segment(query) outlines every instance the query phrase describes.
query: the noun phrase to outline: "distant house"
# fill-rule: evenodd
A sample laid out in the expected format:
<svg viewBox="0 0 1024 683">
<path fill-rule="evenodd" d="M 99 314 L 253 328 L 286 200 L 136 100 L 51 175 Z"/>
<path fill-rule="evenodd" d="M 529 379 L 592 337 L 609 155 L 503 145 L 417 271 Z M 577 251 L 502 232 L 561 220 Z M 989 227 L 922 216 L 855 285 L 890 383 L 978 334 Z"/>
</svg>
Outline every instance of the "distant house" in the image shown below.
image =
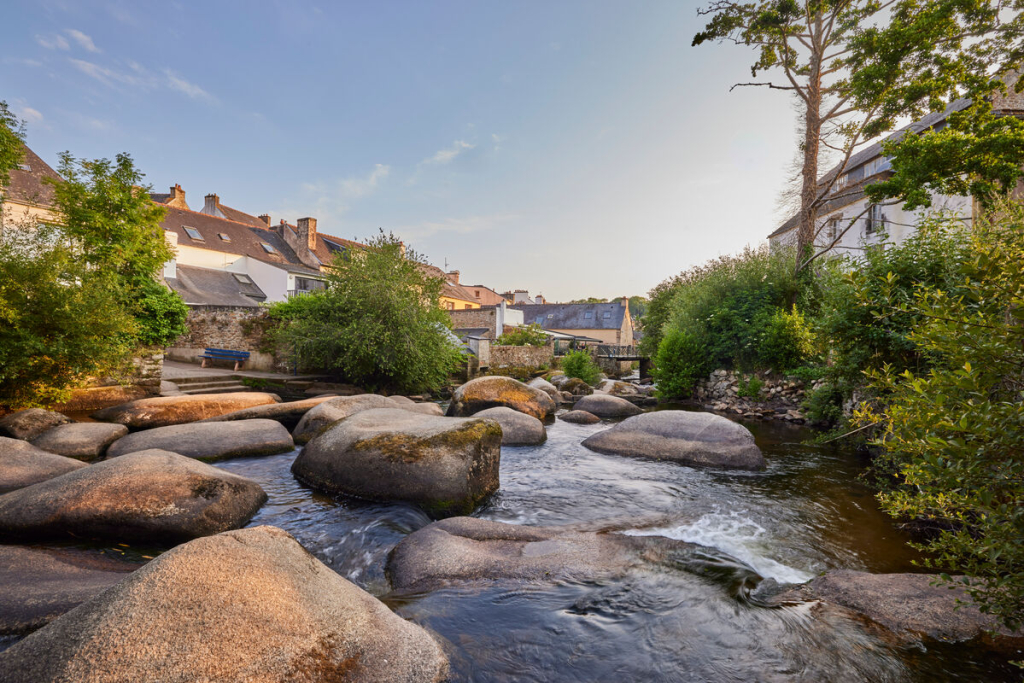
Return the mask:
<svg viewBox="0 0 1024 683">
<path fill-rule="evenodd" d="M 9 171 L 9 185 L 0 188 L 0 227 L 11 226 L 32 226 L 53 221 L 55 217 L 53 210 L 53 186 L 45 182 L 47 178 L 58 181 L 61 177 L 34 152 L 28 146 L 23 146 L 23 157 L 18 167 Z"/>
<path fill-rule="evenodd" d="M 447 273 L 433 265 L 423 264 L 424 272 L 431 277 L 440 278 L 444 281 L 440 298 L 440 306 L 450 311 L 475 309 L 480 308 L 481 304 L 469 290 L 459 284 L 459 271 L 452 271 Z"/>
<path fill-rule="evenodd" d="M 832 184 L 825 202 L 818 212 L 816 246 L 823 248 L 835 242 L 834 253 L 856 255 L 873 246 L 883 243 L 883 235 L 891 242 L 899 244 L 915 232 L 918 224 L 927 211 L 937 209 L 948 210 L 970 225 L 976 219 L 979 208 L 971 197 L 933 194 L 931 209 L 904 210 L 900 204 L 886 205 L 870 204 L 865 192 L 866 186 L 892 176 L 891 161 L 884 156 L 880 142 L 869 146 L 850 157 L 846 164 L 833 168 L 819 180 L 819 191 L 825 191 Z M 945 111 L 930 114 L 893 133 L 887 140 L 897 140 L 908 132 L 919 133 L 944 129 L 949 115 L 970 106 L 970 100 L 961 99 L 952 103 Z M 767 237 L 772 248 L 797 245 L 799 215 L 794 215 Z M 1024 96 L 1011 91 L 1006 97 L 996 97 L 993 102 L 995 112 L 1024 118 Z M 855 221 L 853 226 L 843 235 L 851 221 Z"/>
<path fill-rule="evenodd" d="M 628 298 L 624 298 L 618 303 L 555 304 L 524 304 L 512 306 L 515 310 L 523 311 L 525 325 L 538 324 L 544 330 L 573 336 L 599 340 L 602 344 L 629 346 L 634 344 L 633 322 L 628 309 Z"/>
<path fill-rule="evenodd" d="M 452 320 L 454 330 L 460 337 L 471 336 L 494 341 L 506 331 L 524 325 L 524 315 L 522 311 L 513 308 L 503 302 L 497 305 L 487 305 L 472 309 L 449 309 L 449 314 Z"/>
<path fill-rule="evenodd" d="M 481 306 L 491 306 L 498 305 L 503 302 L 512 303 L 512 301 L 507 299 L 492 289 L 482 285 L 464 285 L 465 289 L 470 292 Z M 458 270 L 453 272 L 457 274 Z"/>
<path fill-rule="evenodd" d="M 522 305 L 547 304 L 546 299 L 541 295 L 531 298 L 527 290 L 518 289 L 506 292 L 500 295 L 514 305 L 524 304 Z"/>
</svg>

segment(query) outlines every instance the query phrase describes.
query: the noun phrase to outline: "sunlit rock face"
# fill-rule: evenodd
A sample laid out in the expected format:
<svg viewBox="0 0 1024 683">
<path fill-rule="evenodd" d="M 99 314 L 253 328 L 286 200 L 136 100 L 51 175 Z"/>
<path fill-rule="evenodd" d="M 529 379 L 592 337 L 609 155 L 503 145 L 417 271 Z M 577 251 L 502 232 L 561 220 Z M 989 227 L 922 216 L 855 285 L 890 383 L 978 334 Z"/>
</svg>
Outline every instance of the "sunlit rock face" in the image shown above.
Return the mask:
<svg viewBox="0 0 1024 683">
<path fill-rule="evenodd" d="M 486 409 L 496 407 L 507 407 L 532 416 L 543 421 L 552 416 L 557 408 L 555 401 L 545 392 L 508 377 L 493 376 L 474 379 L 461 386 L 455 391 L 447 414 L 454 417 L 466 417 Z"/>
<path fill-rule="evenodd" d="M 280 398 L 273 394 L 258 392 L 237 392 L 235 393 L 171 396 L 141 399 L 99 410 L 92 414 L 93 419 L 105 422 L 113 422 L 127 426 L 131 431 L 193 422 L 255 406 L 280 402 Z"/>
</svg>

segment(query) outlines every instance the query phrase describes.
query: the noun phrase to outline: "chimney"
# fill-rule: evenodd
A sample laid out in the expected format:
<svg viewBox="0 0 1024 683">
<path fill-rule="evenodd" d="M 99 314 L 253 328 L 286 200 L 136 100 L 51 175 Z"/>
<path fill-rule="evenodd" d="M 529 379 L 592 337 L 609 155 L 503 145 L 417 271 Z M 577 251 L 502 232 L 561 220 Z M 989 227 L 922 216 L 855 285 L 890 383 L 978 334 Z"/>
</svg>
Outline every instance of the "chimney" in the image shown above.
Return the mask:
<svg viewBox="0 0 1024 683">
<path fill-rule="evenodd" d="M 297 219 L 297 227 L 299 238 L 307 247 L 311 251 L 315 251 L 317 234 L 316 228 L 317 222 L 316 218 L 306 217 Z"/>
<path fill-rule="evenodd" d="M 537 295 L 535 298 L 535 304 L 539 305 L 545 303 L 545 301 L 542 295 Z"/>
<path fill-rule="evenodd" d="M 399 249 L 401 257 L 405 259 L 407 251 L 404 241 L 400 241 L 399 244 Z"/>
<path fill-rule="evenodd" d="M 262 214 L 257 217 L 268 227 L 272 226 L 271 225 L 271 217 L 267 214 Z"/>
<path fill-rule="evenodd" d="M 628 308 L 629 301 L 628 297 L 622 297 L 620 301 L 620 305 Z"/>
<path fill-rule="evenodd" d="M 460 284 L 460 270 L 454 270 L 447 273 L 448 279 L 454 284 Z"/>
<path fill-rule="evenodd" d="M 219 196 L 215 194 L 209 194 L 205 196 L 205 203 L 203 209 L 199 212 L 204 214 L 223 218 L 224 216 L 219 207 Z"/>
</svg>

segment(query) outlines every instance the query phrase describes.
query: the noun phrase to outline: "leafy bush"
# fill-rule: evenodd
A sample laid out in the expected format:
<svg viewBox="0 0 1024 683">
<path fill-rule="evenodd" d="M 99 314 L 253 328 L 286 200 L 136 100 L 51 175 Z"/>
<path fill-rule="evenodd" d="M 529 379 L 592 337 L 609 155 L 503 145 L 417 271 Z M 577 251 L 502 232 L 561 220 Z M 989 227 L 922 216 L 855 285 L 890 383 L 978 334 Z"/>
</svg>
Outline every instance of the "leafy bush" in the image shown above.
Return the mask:
<svg viewBox="0 0 1024 683">
<path fill-rule="evenodd" d="M 450 331 L 450 317 L 438 304 L 444 280 L 428 275 L 415 253 L 402 254 L 402 243 L 393 235 L 382 233 L 368 242 L 366 249 L 338 254 L 326 274 L 326 289 L 272 305 L 268 315 L 277 325 L 270 331 L 276 343 L 292 351 L 302 367 L 311 370 L 336 372 L 345 380 L 369 389 L 386 389 L 404 393 L 436 390 L 445 383 L 461 362 L 461 354 Z"/>
<path fill-rule="evenodd" d="M 189 330 L 186 321 L 189 309 L 178 294 L 152 279 L 142 280 L 136 294 L 136 299 L 133 312 L 138 324 L 137 341 L 144 345 L 166 346 Z"/>
<path fill-rule="evenodd" d="M 764 325 L 757 354 L 757 364 L 760 369 L 771 369 L 777 372 L 783 372 L 799 367 L 813 356 L 814 350 L 813 334 L 804 317 L 794 305 L 790 311 L 783 309 L 775 309 Z"/>
<path fill-rule="evenodd" d="M 757 400 L 760 399 L 760 392 L 764 385 L 763 381 L 754 374 L 748 378 L 741 377 L 738 381 L 738 385 L 737 396 L 742 397 L 749 398 Z"/>
<path fill-rule="evenodd" d="M 806 416 L 811 422 L 829 425 L 840 423 L 844 420 L 843 405 L 847 392 L 840 386 L 829 383 L 824 383 L 819 388 L 808 393 L 803 403 L 803 408 Z"/>
<path fill-rule="evenodd" d="M 672 329 L 667 333 L 658 350 L 652 373 L 656 381 L 658 396 L 662 398 L 686 398 L 690 396 L 696 383 L 707 376 L 714 369 L 707 356 L 699 339 L 685 331 Z"/>
<path fill-rule="evenodd" d="M 561 360 L 560 366 L 565 375 L 569 377 L 579 378 L 588 384 L 594 384 L 598 379 L 601 373 L 600 369 L 587 351 L 581 350 L 568 352 Z"/>
<path fill-rule="evenodd" d="M 523 326 L 517 327 L 501 335 L 496 341 L 496 345 L 523 346 L 533 346 L 538 347 L 545 346 L 550 340 L 549 335 L 545 334 L 540 326 L 536 324 L 531 324 Z"/>
<path fill-rule="evenodd" d="M 886 397 L 884 412 L 868 405 L 856 413 L 861 424 L 879 423 L 883 433 L 876 443 L 885 449 L 879 468 L 894 473 L 879 498 L 884 509 L 896 518 L 925 520 L 936 533 L 916 546 L 930 553 L 925 566 L 966 575 L 967 590 L 983 611 L 996 615 L 1011 629 L 1024 621 L 1024 453 L 1024 215 L 1020 206 L 1007 209 L 992 225 L 980 224 L 974 234 L 964 234 L 960 271 L 964 284 L 953 293 L 938 285 L 926 286 L 893 307 L 892 312 L 917 324 L 907 336 L 915 357 L 929 359 L 930 367 L 922 372 L 888 366 L 871 372 L 872 389 Z"/>
</svg>

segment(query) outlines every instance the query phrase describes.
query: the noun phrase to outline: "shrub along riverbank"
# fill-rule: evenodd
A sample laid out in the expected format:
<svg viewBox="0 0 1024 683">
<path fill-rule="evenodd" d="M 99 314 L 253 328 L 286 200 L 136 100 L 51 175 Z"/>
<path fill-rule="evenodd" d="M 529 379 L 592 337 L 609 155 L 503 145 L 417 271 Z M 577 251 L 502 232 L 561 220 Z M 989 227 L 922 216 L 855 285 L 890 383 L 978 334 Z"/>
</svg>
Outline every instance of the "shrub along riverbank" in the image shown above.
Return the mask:
<svg viewBox="0 0 1024 683">
<path fill-rule="evenodd" d="M 1015 628 L 1024 616 L 1024 326 L 1024 208 L 1007 202 L 971 228 L 952 215 L 934 214 L 905 242 L 865 250 L 861 256 L 833 258 L 797 275 L 792 273 L 793 254 L 762 248 L 719 259 L 681 274 L 652 290 L 643 350 L 655 356 L 655 376 L 662 398 L 689 398 L 697 382 L 719 368 L 821 379 L 820 387 L 809 395 L 804 406 L 808 418 L 867 438 L 881 454 L 871 466 L 882 506 L 892 515 L 928 530 L 918 545 L 930 553 L 926 566 L 965 574 L 969 592 L 979 605 Z M 851 416 L 843 415 L 842 404 L 852 401 L 856 408 Z"/>
</svg>

